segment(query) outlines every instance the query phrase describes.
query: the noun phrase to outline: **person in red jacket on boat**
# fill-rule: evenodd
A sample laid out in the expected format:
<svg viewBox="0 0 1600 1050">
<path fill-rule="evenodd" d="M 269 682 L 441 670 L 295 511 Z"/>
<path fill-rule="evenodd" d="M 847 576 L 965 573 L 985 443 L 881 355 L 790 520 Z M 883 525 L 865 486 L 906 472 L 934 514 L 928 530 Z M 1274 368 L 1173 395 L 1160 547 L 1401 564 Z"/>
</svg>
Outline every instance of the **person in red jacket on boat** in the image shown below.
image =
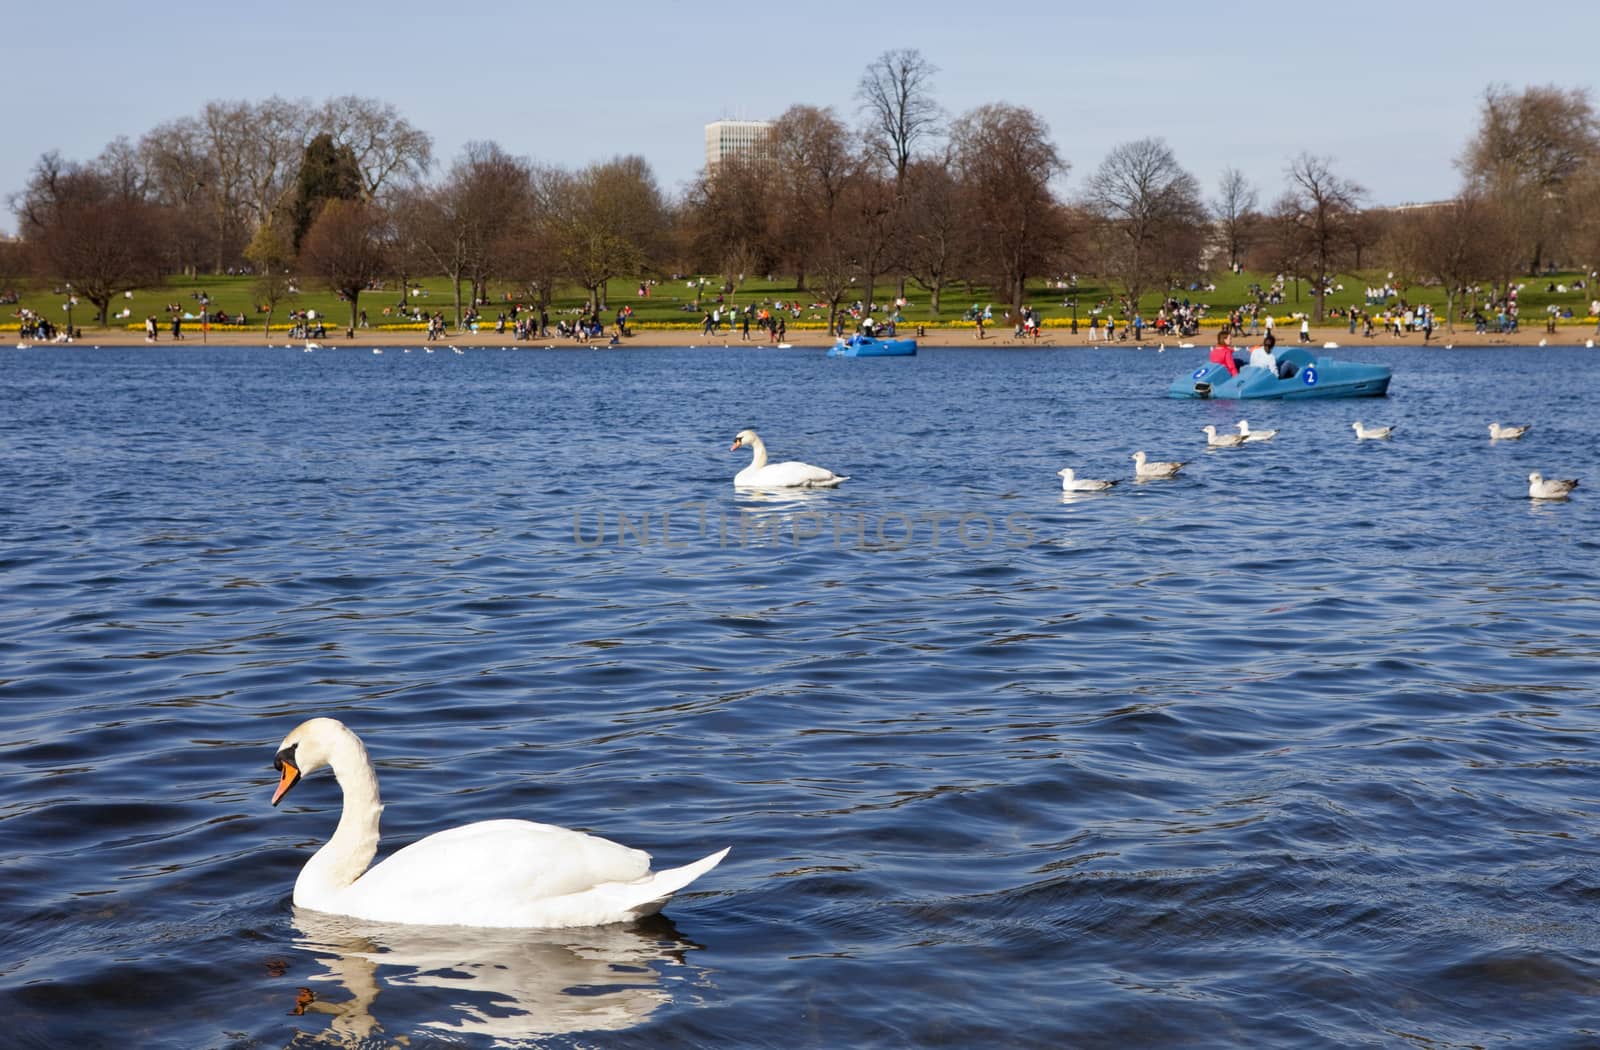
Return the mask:
<svg viewBox="0 0 1600 1050">
<path fill-rule="evenodd" d="M 1210 362 L 1224 365 L 1232 376 L 1237 376 L 1239 372 L 1239 366 L 1234 357 L 1234 349 L 1229 345 L 1227 329 L 1225 325 L 1219 333 L 1217 345 L 1212 348 L 1210 356 Z"/>
</svg>

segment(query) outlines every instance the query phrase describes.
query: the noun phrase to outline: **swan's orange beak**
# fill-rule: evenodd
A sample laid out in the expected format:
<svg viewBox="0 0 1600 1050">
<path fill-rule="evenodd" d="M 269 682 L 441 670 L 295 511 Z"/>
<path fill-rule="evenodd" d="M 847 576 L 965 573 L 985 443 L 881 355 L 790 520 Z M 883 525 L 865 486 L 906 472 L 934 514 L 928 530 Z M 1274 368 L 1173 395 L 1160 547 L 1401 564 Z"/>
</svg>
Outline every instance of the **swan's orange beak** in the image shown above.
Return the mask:
<svg viewBox="0 0 1600 1050">
<path fill-rule="evenodd" d="M 730 451 L 737 450 L 741 445 L 741 439 L 736 438 L 730 447 Z"/>
<path fill-rule="evenodd" d="M 271 805 L 275 807 L 288 792 L 301 778 L 301 772 L 293 761 L 292 747 L 279 753 L 275 758 L 274 767 L 281 772 L 280 781 L 271 799 Z"/>
</svg>

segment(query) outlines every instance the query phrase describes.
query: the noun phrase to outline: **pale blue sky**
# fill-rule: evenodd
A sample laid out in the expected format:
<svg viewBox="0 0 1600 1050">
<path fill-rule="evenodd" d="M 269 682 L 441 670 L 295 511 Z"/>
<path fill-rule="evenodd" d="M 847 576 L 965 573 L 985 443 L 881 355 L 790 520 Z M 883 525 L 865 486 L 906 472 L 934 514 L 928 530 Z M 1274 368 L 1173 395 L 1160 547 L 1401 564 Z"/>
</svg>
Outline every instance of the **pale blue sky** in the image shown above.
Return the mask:
<svg viewBox="0 0 1600 1050">
<path fill-rule="evenodd" d="M 1448 197 L 1459 184 L 1453 161 L 1474 129 L 1482 93 L 1490 82 L 1595 87 L 1600 4 L 1579 0 L 1540 4 L 1261 3 L 1148 2 L 1072 15 L 1051 4 L 809 2 L 792 5 L 621 2 L 555 5 L 487 0 L 464 3 L 167 3 L 143 7 L 89 0 L 65 8 L 31 3 L 6 16 L 12 89 L 0 173 L 0 195 L 20 189 L 39 154 L 54 147 L 73 159 L 89 159 L 119 133 L 136 139 L 159 122 L 195 112 L 209 99 L 362 95 L 385 99 L 434 137 L 437 156 L 447 163 L 468 140 L 495 139 L 511 152 L 573 167 L 628 151 L 643 154 L 669 192 L 691 180 L 703 162 L 703 124 L 721 117 L 767 118 L 796 102 L 831 106 L 855 124 L 854 89 L 864 68 L 887 48 L 916 47 L 940 68 L 934 95 L 953 115 L 991 100 L 1028 106 L 1043 116 L 1071 169 L 1062 189 L 1073 194 L 1115 144 L 1147 136 L 1163 136 L 1210 195 L 1227 164 L 1247 172 L 1267 203 L 1281 191 L 1286 162 L 1303 149 L 1333 157 L 1335 170 L 1367 186 L 1372 203 L 1391 204 Z"/>
</svg>

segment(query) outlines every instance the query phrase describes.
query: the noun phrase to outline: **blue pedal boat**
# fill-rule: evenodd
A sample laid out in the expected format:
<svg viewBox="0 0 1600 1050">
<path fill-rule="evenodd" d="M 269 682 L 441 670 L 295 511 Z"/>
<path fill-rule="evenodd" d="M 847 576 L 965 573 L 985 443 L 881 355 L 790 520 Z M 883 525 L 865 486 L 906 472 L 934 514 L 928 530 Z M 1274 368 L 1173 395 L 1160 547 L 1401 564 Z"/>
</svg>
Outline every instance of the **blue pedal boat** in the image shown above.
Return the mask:
<svg viewBox="0 0 1600 1050">
<path fill-rule="evenodd" d="M 841 339 L 826 352 L 829 357 L 868 357 L 913 356 L 917 353 L 917 342 L 913 339 L 879 339 L 856 334 L 847 339 Z"/>
<path fill-rule="evenodd" d="M 1168 397 L 1191 399 L 1290 399 L 1379 397 L 1386 396 L 1392 373 L 1389 367 L 1348 362 L 1318 355 L 1303 347 L 1293 347 L 1277 354 L 1281 372 L 1276 376 L 1263 367 L 1242 366 L 1237 376 L 1231 376 L 1223 364 L 1208 362 L 1179 377 L 1169 386 Z"/>
</svg>

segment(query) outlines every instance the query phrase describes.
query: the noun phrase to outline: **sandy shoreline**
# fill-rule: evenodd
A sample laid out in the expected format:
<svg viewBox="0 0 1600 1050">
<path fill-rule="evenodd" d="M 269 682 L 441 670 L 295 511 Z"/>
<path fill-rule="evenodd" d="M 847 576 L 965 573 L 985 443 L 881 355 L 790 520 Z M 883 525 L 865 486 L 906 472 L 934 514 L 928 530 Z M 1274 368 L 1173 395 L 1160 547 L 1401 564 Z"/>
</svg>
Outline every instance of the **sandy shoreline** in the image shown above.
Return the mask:
<svg viewBox="0 0 1600 1050">
<path fill-rule="evenodd" d="M 1600 346 L 1600 336 L 1589 326 L 1562 326 L 1552 335 L 1539 326 L 1513 334 L 1475 334 L 1470 328 L 1451 334 L 1438 329 L 1426 345 L 1420 332 L 1399 338 L 1379 332 L 1371 338 L 1350 334 L 1345 326 L 1326 325 L 1311 329 L 1311 345 L 1318 348 L 1331 341 L 1347 351 L 1367 346 L 1451 347 L 1538 346 L 1542 339 L 1548 346 Z M 1204 329 L 1198 336 L 1185 340 L 1174 338 L 1091 342 L 1086 330 L 1074 335 L 1067 329 L 1047 328 L 1039 340 L 1013 338 L 1009 330 L 990 330 L 980 342 L 972 329 L 934 329 L 916 337 L 914 326 L 902 326 L 902 336 L 914 336 L 923 347 L 977 347 L 990 348 L 1075 347 L 1110 349 L 1178 349 L 1181 343 L 1208 348 L 1215 340 L 1214 329 Z M 454 334 L 429 344 L 421 332 L 360 329 L 352 340 L 341 329 L 316 342 L 329 349 L 406 347 L 439 347 L 607 348 L 606 338 L 584 343 L 562 338 L 520 341 L 493 331 Z M 188 326 L 176 345 L 167 330 L 152 344 L 140 332 L 82 327 L 78 346 L 268 346 L 261 331 L 201 332 L 197 326 Z M 627 347 L 773 347 L 764 334 L 752 329 L 748 342 L 737 331 L 708 336 L 698 331 L 638 329 L 620 344 Z M 826 348 L 835 342 L 819 331 L 803 330 L 790 332 L 786 340 L 794 348 Z M 272 332 L 270 346 L 304 346 L 305 340 L 289 340 L 284 332 Z M 9 334 L 0 337 L 0 346 L 45 345 Z M 1282 333 L 1280 348 L 1297 345 L 1298 330 Z M 1260 341 L 1247 335 L 1234 340 L 1235 346 L 1248 346 Z"/>
</svg>

